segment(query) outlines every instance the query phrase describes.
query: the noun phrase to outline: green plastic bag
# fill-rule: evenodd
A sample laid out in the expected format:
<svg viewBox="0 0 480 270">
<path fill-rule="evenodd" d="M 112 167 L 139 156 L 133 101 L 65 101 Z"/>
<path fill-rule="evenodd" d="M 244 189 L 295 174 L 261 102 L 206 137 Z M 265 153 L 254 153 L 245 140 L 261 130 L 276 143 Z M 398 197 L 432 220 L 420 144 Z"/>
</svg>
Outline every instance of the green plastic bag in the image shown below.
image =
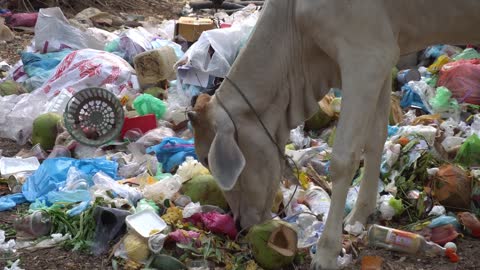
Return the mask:
<svg viewBox="0 0 480 270">
<path fill-rule="evenodd" d="M 461 165 L 471 167 L 476 166 L 480 166 L 480 138 L 475 134 L 471 136 L 464 142 L 459 150 L 455 159 L 455 162 L 461 164 Z"/>
<path fill-rule="evenodd" d="M 451 117 L 455 119 L 459 116 L 460 111 L 460 107 L 456 99 L 452 98 L 452 93 L 445 87 L 438 87 L 436 91 L 435 97 L 431 98 L 429 101 L 430 104 L 434 113 L 438 113 L 442 115 L 443 118 L 447 118 Z"/>
<path fill-rule="evenodd" d="M 462 60 L 479 59 L 480 57 L 480 53 L 478 53 L 475 49 L 471 48 L 467 48 L 462 52 L 453 57 L 454 62 L 455 61 Z"/>
<path fill-rule="evenodd" d="M 166 104 L 161 100 L 149 94 L 143 94 L 139 96 L 134 100 L 133 105 L 135 109 L 138 113 L 141 116 L 149 114 L 155 114 L 157 119 L 161 119 L 166 112 L 167 108 Z"/>
</svg>

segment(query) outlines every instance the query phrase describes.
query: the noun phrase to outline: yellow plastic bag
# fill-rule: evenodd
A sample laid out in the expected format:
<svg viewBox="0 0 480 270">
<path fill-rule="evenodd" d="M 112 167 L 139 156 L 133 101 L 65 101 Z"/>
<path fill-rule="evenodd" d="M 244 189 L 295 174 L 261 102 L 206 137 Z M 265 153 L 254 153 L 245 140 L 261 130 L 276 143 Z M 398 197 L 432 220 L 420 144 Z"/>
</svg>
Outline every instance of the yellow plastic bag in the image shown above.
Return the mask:
<svg viewBox="0 0 480 270">
<path fill-rule="evenodd" d="M 443 66 L 444 65 L 452 61 L 451 60 L 447 55 L 441 55 L 441 56 L 437 58 L 437 59 L 433 64 L 428 67 L 428 71 L 433 74 L 435 74 L 439 72 Z"/>
</svg>

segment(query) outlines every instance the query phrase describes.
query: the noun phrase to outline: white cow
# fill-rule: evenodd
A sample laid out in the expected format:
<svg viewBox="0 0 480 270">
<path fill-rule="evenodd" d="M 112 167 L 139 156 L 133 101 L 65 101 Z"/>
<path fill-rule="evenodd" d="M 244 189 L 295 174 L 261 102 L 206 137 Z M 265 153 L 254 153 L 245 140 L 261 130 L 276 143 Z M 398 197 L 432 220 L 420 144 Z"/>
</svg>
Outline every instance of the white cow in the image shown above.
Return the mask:
<svg viewBox="0 0 480 270">
<path fill-rule="evenodd" d="M 317 245 L 317 252 L 312 264 L 313 269 L 337 269 L 336 259 L 341 248 L 342 222 L 347 191 L 363 152 L 366 169 L 356 206 L 344 222 L 351 223 L 358 221 L 364 224 L 375 209 L 377 184 L 382 152 L 387 133 L 391 88 L 391 70 L 401 55 L 414 52 L 433 44 L 457 44 L 480 43 L 480 0 L 271 0 L 266 2 L 263 12 L 246 47 L 236 60 L 224 82 L 213 97 L 203 95 L 198 98 L 195 108 L 189 115 L 195 132 L 196 151 L 201 162 L 209 168 L 223 189 L 236 219 L 245 228 L 269 219 L 271 206 L 285 167 L 285 161 L 255 115 L 256 111 L 277 144 L 284 148 L 291 130 L 318 111 L 318 102 L 332 87 L 342 88 L 342 105 L 331 162 L 331 176 L 333 183 L 332 202 L 324 232 Z"/>
</svg>

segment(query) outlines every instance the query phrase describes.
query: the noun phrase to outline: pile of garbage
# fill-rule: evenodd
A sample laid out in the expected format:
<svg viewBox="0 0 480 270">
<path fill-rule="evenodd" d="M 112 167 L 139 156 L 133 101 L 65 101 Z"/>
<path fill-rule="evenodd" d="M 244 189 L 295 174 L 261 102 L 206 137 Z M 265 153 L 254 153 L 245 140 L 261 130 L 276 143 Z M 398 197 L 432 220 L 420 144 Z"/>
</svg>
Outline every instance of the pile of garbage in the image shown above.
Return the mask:
<svg viewBox="0 0 480 270">
<path fill-rule="evenodd" d="M 292 263 L 301 264 L 315 252 L 315 244 L 322 233 L 330 206 L 331 183 L 329 177 L 329 167 L 336 124 L 341 108 L 341 91 L 335 88 L 320 102 L 318 113 L 291 132 L 286 153 L 296 165 L 300 186 L 295 186 L 283 178 L 272 209 L 273 220 L 253 227 L 247 232 L 238 231 L 222 191 L 208 170 L 196 160 L 193 135 L 185 113 L 191 106 L 191 100 L 201 93 L 213 93 L 227 74 L 255 25 L 261 11 L 253 3 L 229 15 L 221 10 L 212 17 L 189 16 L 161 22 L 140 20 L 140 26 L 109 31 L 97 27 L 116 25 L 116 16 L 89 7 L 68 21 L 59 8 L 41 9 L 34 17 L 35 36 L 31 44 L 21 54 L 21 61 L 12 65 L 0 60 L 0 71 L 6 74 L 0 81 L 0 137 L 14 140 L 22 146 L 31 141 L 33 148 L 23 150 L 13 157 L 0 156 L 0 211 L 10 210 L 21 204 L 28 204 L 28 211 L 15 222 L 15 230 L 0 230 L 0 253 L 14 253 L 18 250 L 32 250 L 59 245 L 100 255 L 109 253 L 128 269 L 152 268 L 165 269 L 204 269 L 217 266 L 227 269 L 279 269 Z M 391 103 L 391 114 L 378 183 L 377 224 L 367 230 L 360 223 L 344 228 L 349 234 L 369 244 L 401 252 L 446 256 L 453 262 L 458 261 L 454 241 L 463 235 L 480 236 L 480 137 L 480 55 L 474 47 L 462 48 L 449 45 L 437 45 L 424 50 L 422 66 L 400 71 L 393 69 L 394 82 Z M 345 215 L 351 211 L 356 201 L 364 169 L 362 164 L 348 192 Z M 352 246 L 345 247 L 337 262 L 344 267 L 353 261 Z M 409 224 L 401 228 L 411 233 L 389 228 L 395 224 Z M 106 125 L 91 119 L 109 120 Z M 392 240 L 384 234 L 399 236 Z"/>
</svg>

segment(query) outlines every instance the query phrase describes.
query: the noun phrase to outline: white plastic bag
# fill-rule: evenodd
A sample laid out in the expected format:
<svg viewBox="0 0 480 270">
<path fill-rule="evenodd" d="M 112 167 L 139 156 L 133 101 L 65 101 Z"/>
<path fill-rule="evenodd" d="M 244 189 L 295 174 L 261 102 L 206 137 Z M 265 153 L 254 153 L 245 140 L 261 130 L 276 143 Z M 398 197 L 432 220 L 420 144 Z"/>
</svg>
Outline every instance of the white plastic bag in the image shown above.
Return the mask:
<svg viewBox="0 0 480 270">
<path fill-rule="evenodd" d="M 143 193 L 145 198 L 152 200 L 158 203 L 162 203 L 166 199 L 171 199 L 175 193 L 179 191 L 182 185 L 182 181 L 180 176 L 175 175 L 171 177 L 163 179 L 153 185 L 149 185 L 145 187 Z"/>
<path fill-rule="evenodd" d="M 182 179 L 183 183 L 189 180 L 198 175 L 207 174 L 209 173 L 208 169 L 206 168 L 199 162 L 192 157 L 186 157 L 186 161 L 181 164 L 177 170 L 176 174 L 180 176 Z"/>
<path fill-rule="evenodd" d="M 138 84 L 137 78 L 135 74 L 135 70 L 124 60 L 120 57 L 104 51 L 89 49 L 81 49 L 73 52 L 67 55 L 63 61 L 58 65 L 56 70 L 52 76 L 38 89 L 32 93 L 37 93 L 41 92 L 46 94 L 50 99 L 57 95 L 66 88 L 69 92 L 75 93 L 87 87 L 105 87 L 116 95 L 119 95 L 124 89 L 133 88 Z"/>
<path fill-rule="evenodd" d="M 43 53 L 50 52 L 59 51 L 65 48 L 69 48 L 75 50 L 89 48 L 101 50 L 103 46 L 102 42 L 93 37 L 70 25 L 59 7 L 52 7 L 54 8 L 40 9 L 36 25 L 35 26 L 35 34 L 34 41 L 36 50 Z"/>
<path fill-rule="evenodd" d="M 195 203 L 191 202 L 185 206 L 183 210 L 182 215 L 184 219 L 189 218 L 195 214 L 198 213 L 202 212 L 202 208 L 199 202 Z"/>
</svg>

